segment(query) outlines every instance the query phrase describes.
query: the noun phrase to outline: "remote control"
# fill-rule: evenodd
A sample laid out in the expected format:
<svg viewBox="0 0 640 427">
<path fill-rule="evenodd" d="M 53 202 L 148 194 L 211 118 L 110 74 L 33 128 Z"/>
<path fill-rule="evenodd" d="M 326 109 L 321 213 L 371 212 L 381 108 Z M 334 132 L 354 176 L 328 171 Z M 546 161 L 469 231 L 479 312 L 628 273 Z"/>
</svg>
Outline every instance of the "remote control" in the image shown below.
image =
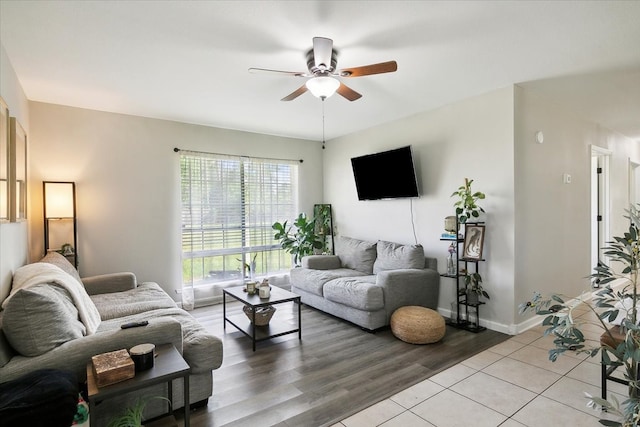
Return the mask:
<svg viewBox="0 0 640 427">
<path fill-rule="evenodd" d="M 133 322 L 122 324 L 121 327 L 122 329 L 126 329 L 131 328 L 144 326 L 148 325 L 148 321 L 144 320 L 146 321 Z"/>
</svg>

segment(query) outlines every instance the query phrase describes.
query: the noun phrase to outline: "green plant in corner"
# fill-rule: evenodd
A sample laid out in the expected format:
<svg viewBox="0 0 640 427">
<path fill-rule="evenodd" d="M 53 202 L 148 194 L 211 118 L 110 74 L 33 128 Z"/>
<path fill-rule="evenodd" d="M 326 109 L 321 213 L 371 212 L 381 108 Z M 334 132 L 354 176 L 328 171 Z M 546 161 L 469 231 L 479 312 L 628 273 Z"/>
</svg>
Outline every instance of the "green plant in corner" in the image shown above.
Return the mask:
<svg viewBox="0 0 640 427">
<path fill-rule="evenodd" d="M 125 408 L 124 412 L 110 421 L 107 427 L 142 427 L 143 415 L 144 409 L 151 399 L 163 399 L 170 403 L 170 400 L 164 397 L 154 396 L 155 397 L 137 398 L 133 406 Z"/>
<path fill-rule="evenodd" d="M 313 218 L 308 219 L 304 213 L 300 213 L 292 225 L 288 225 L 288 221 L 273 223 L 272 228 L 276 231 L 274 238 L 280 241 L 282 248 L 287 252 L 291 253 L 294 257 L 294 264 L 298 266 L 304 256 L 311 255 L 314 253 L 314 249 L 321 249 L 323 246 L 323 242 L 315 233 L 315 223 Z"/>
<path fill-rule="evenodd" d="M 589 400 L 588 406 L 595 409 L 600 407 L 611 415 L 619 417 L 619 421 L 601 419 L 600 424 L 607 426 L 617 426 L 628 427 L 640 425 L 640 383 L 639 378 L 640 346 L 640 327 L 638 323 L 638 292 L 640 265 L 640 217 L 637 209 L 632 206 L 628 212 L 630 224 L 627 232 L 607 243 L 604 253 L 618 269 L 599 263 L 590 278 L 604 287 L 596 292 L 594 297 L 565 298 L 556 294 L 544 299 L 539 293 L 535 293 L 532 300 L 520 305 L 520 313 L 533 311 L 538 315 L 545 316 L 542 323 L 546 328 L 544 334 L 554 336 L 554 348 L 549 351 L 549 360 L 554 361 L 563 353 L 570 351 L 587 354 L 592 357 L 600 353 L 602 358 L 602 363 L 606 368 L 621 367 L 628 382 L 628 398 L 620 404 L 612 395 L 610 401 L 586 394 Z M 599 341 L 589 340 L 581 330 L 586 326 L 592 328 L 594 324 L 601 328 L 605 339 Z M 579 307 L 586 307 L 594 316 L 579 316 L 574 310 Z M 606 323 L 621 319 L 620 326 L 613 326 Z M 616 280 L 616 291 L 610 286 Z M 620 333 L 619 337 L 613 336 L 616 332 Z"/>
<path fill-rule="evenodd" d="M 489 295 L 482 285 L 482 278 L 479 273 L 475 272 L 476 273 L 465 273 L 464 279 L 465 285 L 467 292 L 472 292 L 480 296 L 490 299 Z"/>
<path fill-rule="evenodd" d="M 485 194 L 479 191 L 473 192 L 471 188 L 473 181 L 465 177 L 464 185 L 460 186 L 456 192 L 452 193 L 451 197 L 459 197 L 458 201 L 453 204 L 456 209 L 456 214 L 460 223 L 465 223 L 467 220 L 472 218 L 477 219 L 481 212 L 485 212 L 483 208 L 477 205 L 477 201 L 485 199 Z"/>
</svg>

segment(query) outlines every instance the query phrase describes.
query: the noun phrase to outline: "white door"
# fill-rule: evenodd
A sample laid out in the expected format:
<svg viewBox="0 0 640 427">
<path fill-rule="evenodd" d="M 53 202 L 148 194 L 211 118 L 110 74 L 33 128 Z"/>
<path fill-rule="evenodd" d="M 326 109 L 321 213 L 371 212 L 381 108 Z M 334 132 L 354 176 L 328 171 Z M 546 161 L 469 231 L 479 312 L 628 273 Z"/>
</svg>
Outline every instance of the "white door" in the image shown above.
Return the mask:
<svg viewBox="0 0 640 427">
<path fill-rule="evenodd" d="M 610 173 L 610 160 L 612 152 L 603 148 L 592 146 L 591 149 L 591 255 L 591 263 L 592 271 L 600 263 L 608 264 L 609 260 L 603 254 L 602 249 L 610 239 L 609 231 L 610 205 L 609 187 Z"/>
</svg>

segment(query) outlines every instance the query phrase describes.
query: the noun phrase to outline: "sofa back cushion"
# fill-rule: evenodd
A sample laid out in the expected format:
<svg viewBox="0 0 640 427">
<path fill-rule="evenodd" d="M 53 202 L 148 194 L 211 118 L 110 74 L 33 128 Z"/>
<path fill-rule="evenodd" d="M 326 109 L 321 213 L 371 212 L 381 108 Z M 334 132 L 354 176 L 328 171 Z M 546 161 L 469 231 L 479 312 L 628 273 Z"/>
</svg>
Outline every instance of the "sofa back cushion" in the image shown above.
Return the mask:
<svg viewBox="0 0 640 427">
<path fill-rule="evenodd" d="M 70 263 L 68 259 L 61 254 L 57 252 L 49 252 L 38 262 L 41 262 L 55 265 L 65 272 L 70 275 L 82 284 L 82 281 L 80 277 L 77 269 Z"/>
<path fill-rule="evenodd" d="M 403 269 L 423 269 L 425 266 L 424 248 L 420 245 L 403 245 L 391 242 L 381 241 L 377 241 L 377 257 L 373 267 L 373 273 L 376 274 L 381 271 Z"/>
<path fill-rule="evenodd" d="M 376 259 L 376 243 L 364 241 L 347 237 L 337 236 L 335 244 L 335 253 L 340 258 L 343 268 L 349 268 L 367 274 L 372 274 L 373 270 L 373 266 Z"/>
<path fill-rule="evenodd" d="M 79 319 L 78 312 L 68 292 L 59 286 L 47 284 L 40 284 L 17 291 L 6 303 L 2 321 L 3 332 L 13 349 L 24 356 L 38 356 L 66 342 L 83 336 L 87 330 Z"/>
</svg>

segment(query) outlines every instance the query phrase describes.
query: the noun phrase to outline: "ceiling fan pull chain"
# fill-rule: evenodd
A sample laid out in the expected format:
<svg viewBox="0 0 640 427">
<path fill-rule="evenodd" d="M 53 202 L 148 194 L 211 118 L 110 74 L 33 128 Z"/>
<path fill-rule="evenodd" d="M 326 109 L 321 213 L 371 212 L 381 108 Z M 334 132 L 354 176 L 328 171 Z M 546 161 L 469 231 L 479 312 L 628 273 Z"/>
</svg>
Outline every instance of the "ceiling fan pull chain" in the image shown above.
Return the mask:
<svg viewBox="0 0 640 427">
<path fill-rule="evenodd" d="M 325 147 L 325 100 L 323 97 L 322 102 L 322 148 L 324 151 Z"/>
</svg>

